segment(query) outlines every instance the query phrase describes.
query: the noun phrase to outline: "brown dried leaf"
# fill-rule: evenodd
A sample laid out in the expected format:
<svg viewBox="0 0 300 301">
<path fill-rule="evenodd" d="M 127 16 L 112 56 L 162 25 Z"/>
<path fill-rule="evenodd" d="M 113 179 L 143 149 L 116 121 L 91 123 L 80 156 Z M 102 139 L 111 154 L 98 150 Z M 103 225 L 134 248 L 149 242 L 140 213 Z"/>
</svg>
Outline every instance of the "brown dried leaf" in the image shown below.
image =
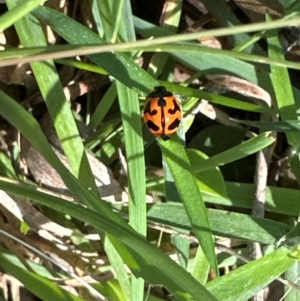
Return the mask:
<svg viewBox="0 0 300 301">
<path fill-rule="evenodd" d="M 52 233 L 58 237 L 68 237 L 72 234 L 72 230 L 63 227 L 58 224 L 51 221 L 39 211 L 35 208 L 32 205 L 28 200 L 22 197 L 15 195 L 10 195 L 0 189 L 0 204 L 8 211 L 19 221 L 25 221 L 29 225 L 30 229 L 34 231 L 44 238 L 50 241 L 53 241 L 59 243 L 63 243 L 50 233 Z M 9 220 L 11 221 L 11 217 Z"/>
<path fill-rule="evenodd" d="M 26 139 L 22 138 L 21 141 L 21 153 L 27 164 L 32 174 L 37 182 L 47 186 L 55 191 L 59 191 L 61 193 L 67 194 L 67 188 L 59 175 L 50 165 L 29 143 Z M 102 163 L 91 154 L 87 153 L 87 156 L 93 173 L 95 177 L 96 184 L 98 187 L 102 198 L 111 202 L 127 202 L 128 198 L 126 192 L 122 190 L 118 182 L 114 178 L 111 171 Z M 41 121 L 41 127 L 49 140 L 54 147 L 54 150 L 63 163 L 67 166 L 69 166 L 66 158 L 62 153 L 61 145 L 48 114 L 45 114 Z M 84 130 L 81 134 L 81 136 L 87 134 L 89 137 L 88 131 L 92 131 L 85 126 L 81 125 L 78 130 Z"/>
<path fill-rule="evenodd" d="M 216 91 L 220 93 L 224 93 L 228 91 L 233 91 L 248 97 L 252 97 L 258 100 L 262 100 L 269 106 L 271 106 L 271 98 L 269 93 L 260 87 L 250 82 L 240 78 L 232 76 L 219 74 L 217 75 L 205 75 L 208 80 L 204 87 L 209 90 Z"/>
<path fill-rule="evenodd" d="M 266 12 L 267 13 L 269 13 L 272 17 L 276 18 L 280 17 L 284 15 L 284 10 L 280 2 L 276 0 L 234 0 L 237 6 L 241 8 L 248 17 L 250 19 L 251 23 L 254 22 L 261 22 L 265 21 Z"/>
</svg>

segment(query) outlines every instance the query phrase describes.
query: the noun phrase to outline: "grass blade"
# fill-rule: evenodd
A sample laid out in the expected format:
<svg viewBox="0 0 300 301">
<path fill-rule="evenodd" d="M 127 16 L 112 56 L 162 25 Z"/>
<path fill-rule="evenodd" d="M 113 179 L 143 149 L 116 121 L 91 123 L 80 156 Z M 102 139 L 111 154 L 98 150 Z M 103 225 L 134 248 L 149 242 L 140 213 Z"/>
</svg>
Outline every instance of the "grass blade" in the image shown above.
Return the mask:
<svg viewBox="0 0 300 301">
<path fill-rule="evenodd" d="M 28 14 L 40 5 L 47 1 L 45 0 L 26 0 L 28 1 L 24 1 L 17 6 L 16 6 L 12 9 L 4 14 L 0 17 L 0 31 L 3 32 L 3 31 Z"/>
<path fill-rule="evenodd" d="M 53 121 L 56 131 L 60 139 L 62 146 L 70 164 L 72 170 L 76 177 L 77 177 L 96 194 L 99 194 L 98 189 L 95 183 L 93 174 L 92 174 L 88 160 L 86 156 L 84 147 L 82 142 L 70 107 L 67 101 L 58 75 L 53 61 L 48 61 L 46 62 L 36 62 L 31 65 L 33 71 L 41 92 Z M 42 43 L 45 47 L 47 44 L 43 31 L 37 19 L 30 15 L 29 15 L 16 22 L 15 26 L 21 41 L 24 46 L 40 46 Z M 17 0 L 10 0 L 6 3 L 11 10 L 22 2 Z"/>
<path fill-rule="evenodd" d="M 201 299 L 209 301 L 219 301 L 201 285 L 187 272 L 183 269 L 160 250 L 155 247 L 135 232 L 125 222 L 121 222 L 118 216 L 112 212 L 106 210 L 97 212 L 91 210 L 78 204 L 71 203 L 49 194 L 43 193 L 32 187 L 19 183 L 16 184 L 6 180 L 0 179 L 0 189 L 13 193 L 22 195 L 32 199 L 39 203 L 70 215 L 99 229 L 107 233 L 109 237 L 127 265 L 133 272 L 136 277 L 142 277 L 153 284 L 163 284 L 171 291 L 178 300 L 183 301 L 189 301 Z M 79 180 L 73 179 L 78 182 L 78 186 L 81 186 Z M 87 191 L 89 196 L 93 195 Z"/>
<path fill-rule="evenodd" d="M 177 141 L 170 140 L 166 141 L 159 141 L 162 152 L 168 165 L 176 184 L 177 189 L 189 217 L 192 227 L 199 242 L 212 268 L 216 271 L 218 271 L 214 248 L 214 243 L 209 223 L 205 206 L 198 186 L 189 161 L 181 143 L 176 139 Z"/>
<path fill-rule="evenodd" d="M 108 53 L 90 55 L 89 58 L 97 64 L 102 67 L 111 75 L 127 86 L 138 92 L 143 92 L 147 94 L 157 83 L 152 77 L 129 57 L 124 54 L 112 53 L 110 49 Z M 71 44 L 77 45 L 79 44 L 83 45 L 94 44 L 103 44 L 107 42 L 101 38 L 91 30 L 75 21 L 63 14 L 49 8 L 44 7 L 40 7 L 34 11 L 35 15 L 50 26 L 62 37 Z"/>
<path fill-rule="evenodd" d="M 209 290 L 218 296 L 219 300 L 226 301 L 242 301 L 246 300 L 270 283 L 288 269 L 295 263 L 295 259 L 288 256 L 291 251 L 285 248 L 281 248 L 273 252 L 272 253 L 238 268 L 228 274 L 218 278 L 206 284 L 206 286 Z M 249 277 L 249 275 L 255 275 L 255 277 Z"/>
</svg>

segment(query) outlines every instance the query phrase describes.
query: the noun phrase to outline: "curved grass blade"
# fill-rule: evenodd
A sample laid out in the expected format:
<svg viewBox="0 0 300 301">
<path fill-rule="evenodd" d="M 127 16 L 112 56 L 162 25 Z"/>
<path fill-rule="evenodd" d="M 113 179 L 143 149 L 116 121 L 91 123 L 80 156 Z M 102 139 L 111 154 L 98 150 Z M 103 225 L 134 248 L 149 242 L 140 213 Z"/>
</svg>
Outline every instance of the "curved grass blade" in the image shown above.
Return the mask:
<svg viewBox="0 0 300 301">
<path fill-rule="evenodd" d="M 7 12 L 0 17 L 0 32 L 4 32 L 3 31 L 28 14 L 40 5 L 47 1 L 45 0 L 26 0 L 28 1 L 24 1 L 17 6 L 11 10 Z"/>
<path fill-rule="evenodd" d="M 256 127 L 260 129 L 270 131 L 287 132 L 294 131 L 299 132 L 300 130 L 300 120 L 293 120 L 277 121 L 263 122 L 259 121 L 255 121 L 239 120 L 231 118 L 231 120 L 235 121 L 239 123 L 254 127 Z"/>
<path fill-rule="evenodd" d="M 220 170 L 216 167 L 212 168 L 206 170 L 202 172 L 198 172 L 195 174 L 199 185 L 201 190 L 209 191 L 213 194 L 218 194 L 222 196 L 227 197 L 227 193 L 223 176 Z M 201 152 L 195 149 L 187 149 L 186 152 L 193 170 L 197 169 L 197 166 L 201 166 L 204 161 L 208 160 L 208 157 Z"/>
<path fill-rule="evenodd" d="M 88 160 L 86 156 L 84 147 L 77 128 L 71 109 L 67 101 L 63 91 L 63 87 L 61 83 L 53 61 L 49 61 L 45 62 L 34 62 L 31 66 L 40 89 L 40 91 L 45 101 L 65 153 L 67 157 L 73 172 L 80 180 L 96 194 L 99 194 Z M 24 46 L 38 46 L 42 45 L 46 46 L 47 44 L 43 31 L 37 19 L 30 15 L 24 17 L 19 21 L 15 25 L 18 34 L 21 41 Z M 15 0 L 8 0 L 6 5 L 11 9 L 18 5 L 23 1 Z"/>
<path fill-rule="evenodd" d="M 176 141 L 172 140 L 164 141 L 159 139 L 160 146 L 165 159 L 174 179 L 177 189 L 185 208 L 196 236 L 212 268 L 217 272 L 218 270 L 216 258 L 214 250 L 214 243 L 205 206 L 195 177 L 184 149 L 177 137 Z"/>
<path fill-rule="evenodd" d="M 97 64 L 105 69 L 109 74 L 117 79 L 125 85 L 137 92 L 141 92 L 148 93 L 158 82 L 150 76 L 150 75 L 130 58 L 126 55 L 121 53 L 116 53 L 108 52 L 106 53 L 89 55 L 89 58 Z M 82 25 L 63 14 L 47 7 L 38 7 L 33 14 L 46 23 L 62 37 L 71 44 L 82 44 L 80 45 L 89 44 L 103 44 L 108 43 L 88 28 Z"/>
<path fill-rule="evenodd" d="M 299 111 L 300 103 L 295 94 L 295 98 L 294 95 L 288 71 L 286 67 L 275 66 L 271 66 L 271 77 L 274 90 L 276 97 L 276 102 L 279 109 L 285 109 L 285 111 L 281 111 L 280 114 L 282 120 L 295 120 L 300 118 L 296 114 L 300 112 L 300 109 Z M 291 166 L 297 180 L 300 184 L 300 173 L 299 169 L 300 163 L 300 156 L 298 148 L 300 142 L 299 133 L 297 132 L 287 132 L 286 134 L 288 142 L 296 151 L 290 161 Z M 284 60 L 284 55 L 282 52 L 282 47 L 277 34 L 275 30 L 271 30 L 268 34 L 268 49 L 269 57 Z M 271 20 L 271 16 L 267 16 L 267 20 Z"/>
<path fill-rule="evenodd" d="M 206 100 L 212 103 L 230 107 L 233 108 L 252 112 L 265 113 L 273 114 L 275 113 L 279 113 L 279 110 L 261 106 L 261 105 L 254 104 L 244 101 L 216 94 L 201 90 L 188 87 L 184 87 L 179 85 L 166 82 L 160 82 L 170 90 L 183 96 L 183 98 L 189 97 L 193 97 Z"/>
<path fill-rule="evenodd" d="M 242 301 L 247 300 L 278 277 L 295 263 L 295 260 L 289 256 L 290 251 L 286 248 L 281 248 L 261 258 L 248 263 L 236 269 L 225 275 L 207 283 L 206 287 L 218 297 L 221 301 Z"/>
<path fill-rule="evenodd" d="M 0 189 L 13 193 L 22 195 L 36 201 L 41 204 L 55 209 L 63 213 L 68 214 L 103 231 L 107 234 L 127 265 L 137 277 L 141 277 L 153 284 L 163 284 L 181 301 L 203 300 L 212 301 L 219 301 L 210 293 L 188 273 L 161 251 L 148 242 L 134 231 L 114 213 L 106 210 L 97 212 L 93 211 L 88 208 L 78 204 L 71 203 L 49 194 L 43 193 L 39 190 L 23 184 L 5 180 L 2 178 L 0 181 Z M 94 196 L 87 191 L 86 198 Z M 81 186 L 80 182 L 74 178 L 80 188 Z"/>
<path fill-rule="evenodd" d="M 271 65 L 271 77 L 276 97 L 277 106 L 280 110 L 285 108 L 285 111 L 280 111 L 280 114 L 283 121 L 288 120 L 297 120 L 297 112 L 299 112 L 299 103 L 296 103 L 294 97 L 289 75 L 287 68 L 282 66 L 275 66 Z M 270 58 L 280 59 L 285 60 L 284 55 L 282 52 L 282 47 L 280 43 L 279 39 L 275 31 L 271 30 L 268 34 L 268 42 L 269 46 L 268 49 Z M 299 144 L 299 137 L 298 133 L 287 133 L 287 137 L 290 144 L 296 146 Z M 269 16 L 267 20 L 272 20 Z"/>
<path fill-rule="evenodd" d="M 300 205 L 299 201 L 300 197 L 300 191 L 296 189 L 277 187 L 268 186 L 266 189 L 266 210 L 272 212 L 279 213 L 292 216 L 295 216 L 295 213 L 300 211 Z M 230 206 L 245 208 L 252 208 L 254 188 L 253 184 L 225 182 L 228 195 L 228 199 L 217 195 L 213 195 L 209 194 L 204 191 L 203 194 L 204 200 L 209 203 Z"/>
<path fill-rule="evenodd" d="M 127 161 L 128 175 L 129 201 L 129 224 L 140 234 L 146 238 L 147 231 L 146 197 L 144 147 L 143 141 L 139 99 L 137 93 L 117 80 L 116 84 L 120 109 L 121 113 L 123 128 Z M 109 37 L 111 41 L 128 41 L 136 39 L 132 19 L 131 4 L 129 0 L 125 0 L 112 1 L 109 0 L 105 1 L 101 1 L 102 6 L 98 0 L 100 11 L 105 17 L 102 23 L 107 25 L 108 32 L 113 32 Z M 131 276 L 131 300 L 127 301 L 139 301 L 144 299 L 144 279 Z M 106 24 L 106 20 L 105 12 L 101 9 L 105 3 L 114 18 L 110 18 Z"/>
<path fill-rule="evenodd" d="M 128 172 L 129 202 L 129 223 L 138 233 L 145 237 L 147 230 L 146 201 L 146 197 L 144 148 L 143 143 L 139 101 L 137 93 L 128 88 L 117 80 L 116 86 L 118 94 L 119 104 L 121 112 L 124 135 Z M 138 301 L 144 299 L 144 280 L 132 277 L 131 281 L 132 297 L 131 301 Z"/>
<path fill-rule="evenodd" d="M 242 143 L 216 155 L 209 158 L 201 163 L 201 166 L 194 167 L 193 170 L 196 173 L 219 166 L 229 163 L 253 154 L 275 142 L 275 138 L 271 137 L 269 132 L 266 133 L 263 133 Z"/>
<path fill-rule="evenodd" d="M 0 252 L 0 265 L 5 271 L 19 280 L 26 287 L 35 295 L 43 300 L 48 301 L 54 301 L 52 300 L 61 301 L 83 301 L 83 299 L 74 295 L 71 293 L 63 289 L 57 284 L 45 278 L 20 266 L 22 264 L 15 256 L 7 254 Z"/>
<path fill-rule="evenodd" d="M 208 208 L 208 215 L 212 231 L 214 235 L 218 235 L 224 237 L 230 237 L 252 241 L 257 241 L 264 244 L 269 244 L 273 245 L 290 230 L 290 227 L 283 223 L 267 219 L 253 217 L 246 214 L 237 213 L 228 211 Z M 147 212 L 148 218 L 151 221 L 191 231 L 192 229 L 187 215 L 182 204 L 178 203 L 156 203 L 158 204 L 151 205 Z"/>
</svg>

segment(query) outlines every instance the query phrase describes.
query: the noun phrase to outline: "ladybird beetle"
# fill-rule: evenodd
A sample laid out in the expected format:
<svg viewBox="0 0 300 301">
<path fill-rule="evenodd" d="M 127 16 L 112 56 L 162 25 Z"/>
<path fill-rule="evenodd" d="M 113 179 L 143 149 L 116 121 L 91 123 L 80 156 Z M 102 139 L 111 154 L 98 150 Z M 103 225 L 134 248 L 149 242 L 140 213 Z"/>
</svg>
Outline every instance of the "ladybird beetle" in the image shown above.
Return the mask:
<svg viewBox="0 0 300 301">
<path fill-rule="evenodd" d="M 147 97 L 144 109 L 144 120 L 150 131 L 152 133 L 157 136 L 161 136 L 164 140 L 168 139 L 171 134 L 175 133 L 178 129 L 182 116 L 181 110 L 179 102 L 176 98 L 171 92 L 167 91 L 165 87 L 161 86 L 157 86 Z"/>
</svg>

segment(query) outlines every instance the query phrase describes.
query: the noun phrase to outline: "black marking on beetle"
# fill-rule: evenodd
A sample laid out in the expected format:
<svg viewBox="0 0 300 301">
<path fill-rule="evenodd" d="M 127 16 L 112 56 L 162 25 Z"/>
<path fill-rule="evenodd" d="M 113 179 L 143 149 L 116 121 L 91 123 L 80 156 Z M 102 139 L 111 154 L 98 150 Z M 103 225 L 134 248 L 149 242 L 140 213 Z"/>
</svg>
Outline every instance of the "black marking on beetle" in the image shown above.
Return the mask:
<svg viewBox="0 0 300 301">
<path fill-rule="evenodd" d="M 178 111 L 180 111 L 180 107 L 178 103 L 175 98 L 173 98 L 173 102 L 174 108 L 172 109 L 171 107 L 168 111 L 168 113 L 172 114 L 173 115 Z"/>
<path fill-rule="evenodd" d="M 147 124 L 148 128 L 153 131 L 156 132 L 161 128 L 155 124 L 155 123 L 150 120 L 148 120 L 146 124 Z"/>
<path fill-rule="evenodd" d="M 168 127 L 168 130 L 173 130 L 177 128 L 178 128 L 178 127 L 180 123 L 180 119 L 176 118 Z"/>
<path fill-rule="evenodd" d="M 162 98 L 168 96 L 173 96 L 173 94 L 171 92 L 167 91 L 165 87 L 163 86 L 156 86 L 152 92 L 150 92 L 149 97 L 154 98 Z"/>
<path fill-rule="evenodd" d="M 151 109 L 151 101 L 148 101 L 146 104 L 145 108 L 144 109 L 144 114 L 147 113 L 152 116 L 156 115 L 157 114 L 157 110 L 156 109 L 152 110 Z"/>
<path fill-rule="evenodd" d="M 157 105 L 160 107 L 165 107 L 167 104 L 166 100 L 162 97 L 161 96 L 158 100 Z"/>
<path fill-rule="evenodd" d="M 162 136 L 165 136 L 165 125 L 166 127 L 165 121 L 164 106 L 166 106 L 166 100 L 164 98 L 160 98 L 158 101 L 158 106 L 162 107 L 161 108 L 161 122 L 162 132 Z"/>
<path fill-rule="evenodd" d="M 167 135 L 163 134 L 162 136 L 161 134 L 161 138 L 163 139 L 163 141 L 169 140 L 171 138 Z"/>
</svg>

